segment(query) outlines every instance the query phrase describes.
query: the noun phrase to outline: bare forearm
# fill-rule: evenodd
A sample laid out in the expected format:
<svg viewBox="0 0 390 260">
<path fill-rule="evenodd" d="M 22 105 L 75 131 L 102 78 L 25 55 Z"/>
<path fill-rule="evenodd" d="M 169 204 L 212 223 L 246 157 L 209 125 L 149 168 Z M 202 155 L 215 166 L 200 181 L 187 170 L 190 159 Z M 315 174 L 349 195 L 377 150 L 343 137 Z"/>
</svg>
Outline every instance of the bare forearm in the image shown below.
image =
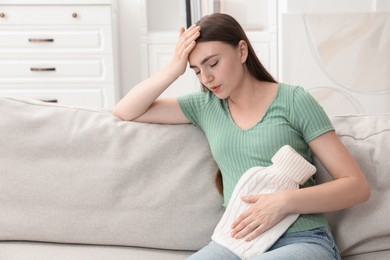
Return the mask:
<svg viewBox="0 0 390 260">
<path fill-rule="evenodd" d="M 124 120 L 133 120 L 145 113 L 157 98 L 180 76 L 176 74 L 171 70 L 170 66 L 167 66 L 156 74 L 145 80 L 140 83 L 131 89 L 126 96 L 119 101 L 113 110 L 113 114 L 120 118 Z"/>
<path fill-rule="evenodd" d="M 180 28 L 179 33 L 180 37 L 176 45 L 175 51 L 171 63 L 156 74 L 135 86 L 115 107 L 113 110 L 113 114 L 124 120 L 133 120 L 138 118 L 149 110 L 159 96 L 181 75 L 184 74 L 188 63 L 188 58 L 190 53 L 196 44 L 195 40 L 200 36 L 200 27 L 194 25 L 186 30 L 184 28 Z M 177 122 L 185 122 L 189 121 L 180 113 L 178 120 L 176 115 L 172 121 Z M 162 122 L 161 117 L 157 116 L 159 121 Z M 173 110 L 177 110 L 177 106 L 174 106 Z"/>
<path fill-rule="evenodd" d="M 370 193 L 370 187 L 364 175 L 359 166 L 345 147 L 340 141 L 334 131 L 330 131 L 313 140 L 309 144 L 314 153 L 328 171 L 332 176 L 334 180 L 318 185 L 293 191 L 286 192 L 290 213 L 314 213 L 335 211 L 352 206 L 358 203 L 368 200 Z"/>
<path fill-rule="evenodd" d="M 322 184 L 297 190 L 287 191 L 285 194 L 287 198 L 287 208 L 289 213 L 301 213 L 299 214 L 330 212 L 350 207 L 358 203 L 368 200 L 370 193 L 370 189 L 367 183 L 358 178 L 348 177 L 346 178 L 342 178 Z"/>
</svg>

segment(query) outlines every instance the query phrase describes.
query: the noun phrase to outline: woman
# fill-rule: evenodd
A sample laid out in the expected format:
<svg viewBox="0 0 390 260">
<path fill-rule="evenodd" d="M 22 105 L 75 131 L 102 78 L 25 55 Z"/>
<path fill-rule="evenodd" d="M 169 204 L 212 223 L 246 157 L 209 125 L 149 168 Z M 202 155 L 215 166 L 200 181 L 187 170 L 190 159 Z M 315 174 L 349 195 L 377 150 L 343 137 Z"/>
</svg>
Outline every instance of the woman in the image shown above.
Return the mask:
<svg viewBox="0 0 390 260">
<path fill-rule="evenodd" d="M 204 131 L 208 139 L 212 153 L 222 173 L 224 192 L 224 204 L 227 205 L 232 192 L 241 175 L 248 169 L 255 166 L 270 166 L 271 158 L 281 146 L 289 144 L 307 160 L 312 162 L 312 152 L 316 155 L 333 177 L 333 181 L 316 186 L 312 178 L 300 189 L 264 195 L 254 194 L 241 199 L 253 205 L 232 223 L 232 237 L 249 241 L 278 223 L 287 215 L 293 213 L 302 214 L 287 231 L 266 253 L 254 257 L 251 259 L 339 259 L 340 257 L 322 213 L 339 210 L 367 200 L 370 195 L 370 189 L 362 171 L 338 138 L 327 116 L 315 100 L 302 88 L 276 82 L 260 63 L 242 28 L 231 16 L 224 14 L 213 14 L 203 18 L 196 24 L 185 30 L 181 28 L 180 35 L 172 62 L 155 75 L 135 86 L 116 106 L 113 111 L 114 115 L 124 120 L 143 122 L 169 124 L 184 124 L 193 123 Z M 186 70 L 187 63 L 193 69 L 205 90 L 176 98 L 159 98 L 160 94 Z M 214 242 L 192 255 L 189 259 L 240 259 L 230 251 Z"/>
</svg>

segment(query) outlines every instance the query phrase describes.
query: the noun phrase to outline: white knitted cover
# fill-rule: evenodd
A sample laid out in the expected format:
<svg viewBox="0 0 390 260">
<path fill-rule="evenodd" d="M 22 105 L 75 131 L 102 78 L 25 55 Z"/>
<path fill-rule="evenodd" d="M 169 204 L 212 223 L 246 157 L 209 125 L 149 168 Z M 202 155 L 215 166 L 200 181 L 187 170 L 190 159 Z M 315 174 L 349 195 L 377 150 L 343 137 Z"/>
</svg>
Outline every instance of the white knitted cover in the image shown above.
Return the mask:
<svg viewBox="0 0 390 260">
<path fill-rule="evenodd" d="M 298 218 L 299 214 L 290 214 L 279 223 L 250 242 L 246 242 L 245 238 L 235 239 L 231 237 L 231 225 L 235 219 L 239 217 L 251 204 L 242 201 L 241 197 L 247 195 L 266 194 L 284 190 L 299 189 L 299 184 L 303 184 L 307 180 L 315 173 L 316 169 L 313 165 L 308 162 L 291 147 L 287 145 L 279 149 L 272 159 L 273 165 L 266 167 L 254 167 L 245 172 L 237 184 L 233 192 L 225 212 L 214 231 L 212 238 L 214 241 L 228 248 L 236 254 L 242 259 L 246 259 L 254 255 L 260 254 L 266 251 L 288 228 L 294 221 Z"/>
</svg>

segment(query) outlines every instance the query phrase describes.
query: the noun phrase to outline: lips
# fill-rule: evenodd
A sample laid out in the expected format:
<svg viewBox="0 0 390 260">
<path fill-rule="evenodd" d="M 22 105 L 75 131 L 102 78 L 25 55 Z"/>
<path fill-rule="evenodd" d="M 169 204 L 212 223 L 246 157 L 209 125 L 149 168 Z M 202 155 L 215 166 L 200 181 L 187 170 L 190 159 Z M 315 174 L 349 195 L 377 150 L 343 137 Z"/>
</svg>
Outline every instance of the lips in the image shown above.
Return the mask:
<svg viewBox="0 0 390 260">
<path fill-rule="evenodd" d="M 217 86 L 210 87 L 210 91 L 215 92 L 219 90 L 220 86 L 221 85 Z"/>
</svg>

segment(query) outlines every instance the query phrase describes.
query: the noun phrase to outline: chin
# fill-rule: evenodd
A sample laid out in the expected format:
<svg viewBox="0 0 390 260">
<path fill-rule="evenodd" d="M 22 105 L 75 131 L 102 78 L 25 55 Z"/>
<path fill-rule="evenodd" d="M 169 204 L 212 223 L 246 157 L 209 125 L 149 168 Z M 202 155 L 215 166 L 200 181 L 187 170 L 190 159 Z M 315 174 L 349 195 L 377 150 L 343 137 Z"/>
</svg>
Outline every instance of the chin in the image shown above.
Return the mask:
<svg viewBox="0 0 390 260">
<path fill-rule="evenodd" d="M 223 100 L 229 97 L 227 96 L 222 94 L 216 93 L 213 94 L 219 99 Z"/>
</svg>

